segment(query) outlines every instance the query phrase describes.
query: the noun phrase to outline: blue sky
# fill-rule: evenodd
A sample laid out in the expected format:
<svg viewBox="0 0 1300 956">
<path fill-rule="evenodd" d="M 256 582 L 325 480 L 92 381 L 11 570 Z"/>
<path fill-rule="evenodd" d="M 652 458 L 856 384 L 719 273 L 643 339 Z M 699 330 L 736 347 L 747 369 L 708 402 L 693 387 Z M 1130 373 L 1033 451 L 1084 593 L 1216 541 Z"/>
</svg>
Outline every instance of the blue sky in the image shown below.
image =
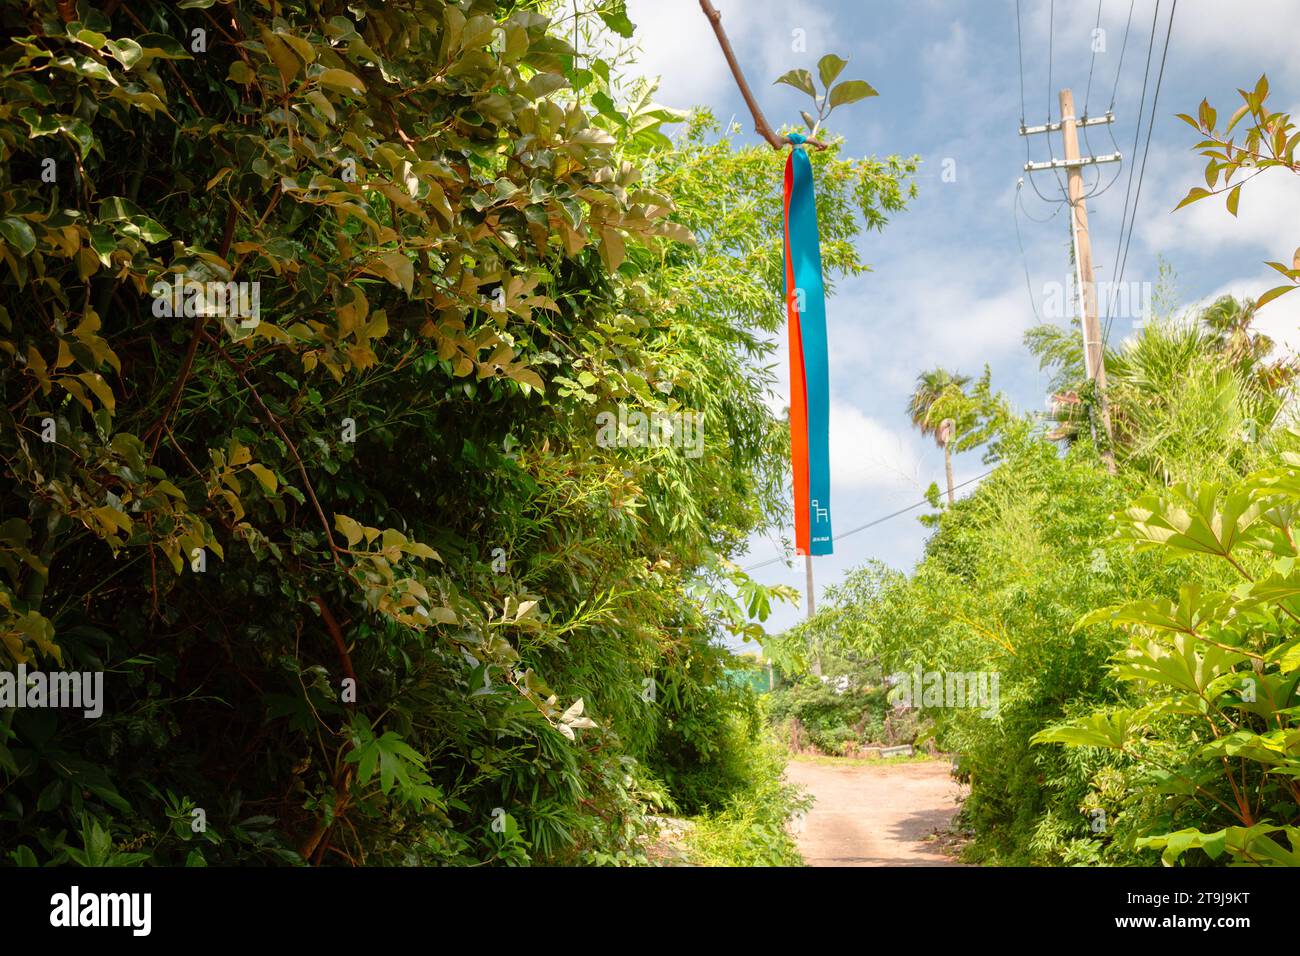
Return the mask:
<svg viewBox="0 0 1300 956">
<path fill-rule="evenodd" d="M 797 122 L 804 95 L 771 82 L 788 68 L 809 68 L 827 51 L 850 58 L 842 78 L 866 78 L 881 95 L 836 112 L 829 131 L 844 136 L 848 155 L 919 155 L 919 197 L 882 232 L 865 234 L 859 250 L 875 271 L 841 286 L 827 305 L 831 350 L 833 502 L 837 534 L 920 500 L 931 482 L 943 480 L 942 452 L 912 429 L 903 410 L 918 371 L 938 364 L 976 376 L 987 361 L 996 386 L 1024 410 L 1043 410 L 1047 380 L 1022 344 L 1022 332 L 1052 308 L 1047 283 L 1067 284 L 1069 227 L 1065 210 L 1044 224 L 1020 218 L 1026 257 L 1017 244 L 1013 204 L 1025 160 L 1014 0 L 715 0 L 730 38 L 771 124 Z M 1194 132 L 1173 114 L 1194 112 L 1204 96 L 1225 116 L 1241 102 L 1235 92 L 1268 72 L 1276 106 L 1300 114 L 1300 4 L 1292 0 L 1180 0 L 1177 9 L 1124 280 L 1155 283 L 1161 256 L 1175 269 L 1178 300 L 1187 306 L 1223 293 L 1256 294 L 1272 286 L 1264 259 L 1287 259 L 1300 241 L 1300 182 L 1278 170 L 1245 187 L 1237 220 L 1213 199 L 1171 214 L 1178 200 L 1203 177 Z M 696 0 L 628 0 L 641 47 L 640 70 L 663 77 L 659 100 L 674 107 L 709 106 L 723 122 L 734 115 L 751 137 L 752 124 Z M 1070 86 L 1082 113 L 1099 5 L 1090 0 L 1021 0 L 1027 125 L 1058 119 L 1057 90 Z M 1136 0 L 1116 94 L 1114 135 L 1125 162 L 1101 167 L 1103 187 L 1118 170 L 1115 186 L 1088 201 L 1098 283 L 1111 279 L 1156 0 Z M 912 512 L 837 542 L 834 556 L 815 559 L 818 590 L 872 557 L 908 570 L 920 556 L 927 531 Z M 1102 0 L 1105 50 L 1096 54 L 1088 111 L 1099 116 L 1111 101 L 1130 0 Z M 1260 325 L 1291 348 L 1300 348 L 1300 295 L 1270 304 Z M 779 561 L 753 573 L 758 580 L 804 587 L 801 558 L 789 570 Z M 1171 3 L 1163 0 L 1148 90 L 1148 112 Z M 1040 221 L 1062 208 L 1039 200 L 1025 183 L 1024 212 Z M 956 481 L 974 478 L 985 470 L 977 452 L 957 457 Z M 777 541 L 754 539 L 746 566 L 780 555 Z M 1104 127 L 1089 133 L 1091 151 L 1106 154 L 1115 149 Z M 803 610 L 787 606 L 768 623 L 776 631 L 796 621 Z M 1044 196 L 1060 196 L 1053 173 L 1035 173 Z M 1048 137 L 1031 137 L 1033 160 L 1048 159 Z M 1131 318 L 1117 318 L 1111 341 L 1133 332 Z M 806 53 L 793 48 L 796 29 L 806 37 Z M 1052 27 L 1051 86 L 1048 75 L 1049 22 Z M 773 406 L 784 407 L 785 378 Z M 956 181 L 943 181 L 947 159 Z"/>
</svg>

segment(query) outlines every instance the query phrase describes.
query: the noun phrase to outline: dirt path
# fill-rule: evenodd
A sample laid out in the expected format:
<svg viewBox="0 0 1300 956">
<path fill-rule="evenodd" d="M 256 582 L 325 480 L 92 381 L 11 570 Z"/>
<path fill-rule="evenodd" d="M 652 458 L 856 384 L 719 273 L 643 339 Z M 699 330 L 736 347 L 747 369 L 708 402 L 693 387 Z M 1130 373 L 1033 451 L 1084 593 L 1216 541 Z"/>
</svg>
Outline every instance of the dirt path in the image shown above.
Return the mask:
<svg viewBox="0 0 1300 956">
<path fill-rule="evenodd" d="M 950 866 L 961 865 L 941 852 L 937 842 L 926 839 L 937 830 L 945 829 L 956 811 L 961 786 L 951 779 L 946 759 L 916 763 L 839 765 L 793 760 L 787 766 L 786 779 L 807 789 L 817 799 L 795 834 L 800 850 L 809 866 Z"/>
</svg>

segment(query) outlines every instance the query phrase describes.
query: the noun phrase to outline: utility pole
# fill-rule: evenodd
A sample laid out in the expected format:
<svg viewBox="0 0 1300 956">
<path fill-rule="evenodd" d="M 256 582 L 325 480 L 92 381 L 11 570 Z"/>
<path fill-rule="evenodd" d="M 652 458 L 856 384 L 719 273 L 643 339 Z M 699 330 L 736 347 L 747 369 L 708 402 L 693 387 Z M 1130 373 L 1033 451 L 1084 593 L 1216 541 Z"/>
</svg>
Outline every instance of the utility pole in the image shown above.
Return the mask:
<svg viewBox="0 0 1300 956">
<path fill-rule="evenodd" d="M 815 594 L 812 558 L 811 554 L 805 554 L 807 619 L 811 620 L 815 613 Z M 819 642 L 813 649 L 812 673 L 820 678 L 822 672 L 820 656 Z"/>
<path fill-rule="evenodd" d="M 1069 89 L 1062 89 L 1059 95 L 1061 122 L 1030 128 L 1020 127 L 1021 136 L 1060 130 L 1066 158 L 1042 163 L 1026 162 L 1024 170 L 1031 173 L 1037 170 L 1063 168 L 1067 171 L 1067 194 L 1072 213 L 1071 222 L 1077 285 L 1079 294 L 1086 377 L 1094 383 L 1098 409 L 1106 439 L 1106 446 L 1102 453 L 1108 472 L 1114 475 L 1113 435 L 1105 391 L 1104 351 L 1099 321 L 1087 213 L 1082 174 L 1082 166 L 1121 161 L 1119 152 L 1102 156 L 1079 157 L 1077 128 L 1113 122 L 1114 116 L 1109 111 L 1103 117 L 1078 120 L 1075 116 L 1073 96 Z"/>
</svg>

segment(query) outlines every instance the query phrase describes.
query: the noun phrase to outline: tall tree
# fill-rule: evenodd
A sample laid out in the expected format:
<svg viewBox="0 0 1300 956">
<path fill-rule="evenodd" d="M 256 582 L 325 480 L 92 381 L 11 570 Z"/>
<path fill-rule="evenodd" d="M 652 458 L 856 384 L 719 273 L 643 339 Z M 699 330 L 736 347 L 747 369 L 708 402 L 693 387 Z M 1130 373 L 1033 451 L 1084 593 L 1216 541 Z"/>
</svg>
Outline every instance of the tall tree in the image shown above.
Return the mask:
<svg viewBox="0 0 1300 956">
<path fill-rule="evenodd" d="M 1265 390 L 1276 391 L 1290 384 L 1300 370 L 1293 358 L 1271 359 L 1275 346 L 1274 339 L 1257 329 L 1254 323 L 1258 317 L 1258 300 L 1250 298 L 1240 301 L 1228 294 L 1216 300 L 1200 312 L 1199 321 L 1210 333 L 1216 346 L 1229 363 L 1252 379 Z"/>
<path fill-rule="evenodd" d="M 955 398 L 954 393 L 964 395 L 965 386 L 971 381 L 969 376 L 952 373 L 940 366 L 919 374 L 915 389 L 909 400 L 907 409 L 913 425 L 919 429 L 922 434 L 934 438 L 936 445 L 944 450 L 948 501 L 951 505 L 954 500 L 954 482 L 952 464 L 952 445 L 956 430 L 956 421 L 951 418 L 936 416 L 932 413 L 941 400 Z"/>
</svg>

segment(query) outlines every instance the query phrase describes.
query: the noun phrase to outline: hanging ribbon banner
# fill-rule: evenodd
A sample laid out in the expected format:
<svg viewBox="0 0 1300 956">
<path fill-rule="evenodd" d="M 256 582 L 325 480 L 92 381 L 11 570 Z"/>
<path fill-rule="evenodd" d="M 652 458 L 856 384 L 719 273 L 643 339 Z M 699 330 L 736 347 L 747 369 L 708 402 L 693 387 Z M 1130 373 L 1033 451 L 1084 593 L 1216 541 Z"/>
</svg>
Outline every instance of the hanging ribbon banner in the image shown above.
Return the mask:
<svg viewBox="0 0 1300 956">
<path fill-rule="evenodd" d="M 790 420 L 792 465 L 794 476 L 795 548 L 798 553 L 815 556 L 832 554 L 829 449 L 829 380 L 824 288 L 811 163 L 801 144 L 805 137 L 791 133 L 789 139 L 796 144 L 788 156 L 784 181 L 785 280 L 791 372 Z"/>
</svg>

